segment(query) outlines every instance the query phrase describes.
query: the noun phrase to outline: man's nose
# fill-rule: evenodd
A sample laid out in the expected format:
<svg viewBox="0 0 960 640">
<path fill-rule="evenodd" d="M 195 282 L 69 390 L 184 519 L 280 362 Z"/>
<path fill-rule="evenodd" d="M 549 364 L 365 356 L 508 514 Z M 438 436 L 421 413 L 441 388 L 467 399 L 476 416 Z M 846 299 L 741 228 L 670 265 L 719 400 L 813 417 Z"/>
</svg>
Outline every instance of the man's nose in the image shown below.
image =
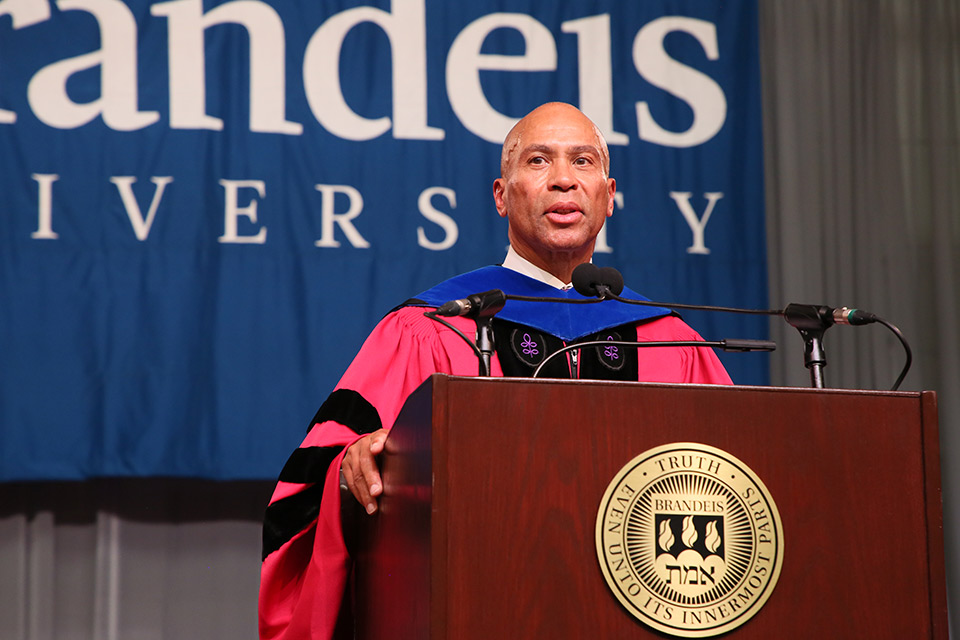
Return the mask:
<svg viewBox="0 0 960 640">
<path fill-rule="evenodd" d="M 576 184 L 571 167 L 564 163 L 555 163 L 552 168 L 550 190 L 567 191 L 575 188 Z"/>
</svg>

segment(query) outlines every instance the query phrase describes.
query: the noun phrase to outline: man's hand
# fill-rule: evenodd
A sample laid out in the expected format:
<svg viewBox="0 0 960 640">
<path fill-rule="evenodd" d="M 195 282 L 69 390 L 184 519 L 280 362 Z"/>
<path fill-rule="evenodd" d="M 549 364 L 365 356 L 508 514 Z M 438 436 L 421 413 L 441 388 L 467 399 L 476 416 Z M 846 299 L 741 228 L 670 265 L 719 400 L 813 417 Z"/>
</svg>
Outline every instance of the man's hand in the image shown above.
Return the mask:
<svg viewBox="0 0 960 640">
<path fill-rule="evenodd" d="M 341 466 L 341 472 L 350 491 L 365 509 L 368 514 L 375 512 L 377 508 L 376 496 L 380 495 L 383 490 L 382 483 L 375 457 L 382 452 L 388 433 L 387 429 L 381 429 L 363 437 L 348 447 Z"/>
</svg>

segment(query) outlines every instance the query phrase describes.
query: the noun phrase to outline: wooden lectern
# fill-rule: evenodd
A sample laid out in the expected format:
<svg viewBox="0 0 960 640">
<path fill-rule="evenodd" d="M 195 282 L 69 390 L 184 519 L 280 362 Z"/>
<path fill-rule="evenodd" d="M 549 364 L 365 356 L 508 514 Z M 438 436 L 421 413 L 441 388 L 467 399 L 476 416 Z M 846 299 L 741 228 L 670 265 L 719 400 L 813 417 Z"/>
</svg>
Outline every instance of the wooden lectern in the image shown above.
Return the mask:
<svg viewBox="0 0 960 640">
<path fill-rule="evenodd" d="M 451 377 L 436 374 L 410 397 L 390 435 L 382 463 L 385 490 L 378 515 L 366 519 L 358 538 L 354 601 L 358 638 L 481 640 L 517 638 L 664 638 L 631 617 L 613 596 L 599 569 L 595 545 L 596 512 L 607 485 L 625 464 L 648 449 L 673 442 L 705 443 L 734 455 L 755 471 L 775 500 L 783 523 L 784 557 L 779 581 L 766 605 L 750 620 L 726 638 L 948 638 L 935 393 L 889 392 Z"/>
</svg>

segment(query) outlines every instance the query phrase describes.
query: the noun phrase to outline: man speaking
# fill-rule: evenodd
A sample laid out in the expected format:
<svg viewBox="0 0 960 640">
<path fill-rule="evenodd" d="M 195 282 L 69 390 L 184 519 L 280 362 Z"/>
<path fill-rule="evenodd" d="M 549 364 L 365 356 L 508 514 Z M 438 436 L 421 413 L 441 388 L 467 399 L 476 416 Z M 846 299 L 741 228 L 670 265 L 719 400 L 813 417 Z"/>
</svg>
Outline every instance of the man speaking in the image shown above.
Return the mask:
<svg viewBox="0 0 960 640">
<path fill-rule="evenodd" d="M 350 622 L 340 615 L 351 562 L 342 537 L 340 517 L 340 478 L 368 514 L 374 512 L 383 487 L 375 460 L 406 398 L 432 374 L 477 375 L 476 353 L 454 330 L 423 315 L 425 310 L 484 290 L 499 289 L 508 294 L 561 299 L 583 299 L 570 285 L 574 268 L 591 260 L 597 235 L 614 208 L 616 181 L 609 177 L 609 150 L 597 127 L 573 105 L 549 102 L 522 118 L 506 137 L 501 156 L 501 177 L 494 182 L 493 193 L 498 215 L 507 219 L 510 247 L 502 266 L 487 267 L 452 278 L 417 296 L 386 316 L 373 331 L 335 389 L 316 413 L 307 437 L 285 465 L 265 516 L 259 611 L 260 637 L 265 640 L 322 639 L 351 635 Z M 587 305 L 509 301 L 493 321 L 494 343 L 490 374 L 494 376 L 530 376 L 549 354 L 570 343 L 597 340 L 680 341 L 701 338 L 668 309 L 611 302 Z M 549 361 L 541 375 L 546 377 L 730 384 L 730 379 L 711 349 L 661 347 L 639 350 L 587 347 Z M 473 320 L 458 316 L 448 321 L 467 336 L 477 332 Z M 644 299 L 628 289 L 622 296 Z"/>
</svg>

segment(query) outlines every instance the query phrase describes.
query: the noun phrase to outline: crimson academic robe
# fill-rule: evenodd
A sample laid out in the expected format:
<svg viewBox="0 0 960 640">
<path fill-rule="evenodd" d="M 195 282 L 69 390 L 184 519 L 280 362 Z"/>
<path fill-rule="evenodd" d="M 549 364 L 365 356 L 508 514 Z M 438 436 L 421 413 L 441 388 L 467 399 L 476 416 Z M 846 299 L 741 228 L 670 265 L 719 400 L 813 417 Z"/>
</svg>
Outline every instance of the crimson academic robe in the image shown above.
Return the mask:
<svg viewBox="0 0 960 640">
<path fill-rule="evenodd" d="M 307 436 L 285 465 L 265 516 L 259 608 L 260 637 L 264 640 L 326 639 L 348 634 L 339 618 L 351 564 L 341 531 L 339 470 L 346 447 L 367 433 L 392 426 L 407 397 L 432 374 L 478 375 L 477 354 L 452 330 L 424 315 L 425 307 L 495 287 L 516 295 L 581 297 L 573 292 L 563 292 L 501 267 L 488 267 L 441 284 L 387 315 L 372 332 L 334 390 L 317 413 Z M 529 375 L 542 358 L 555 347 L 575 340 L 618 339 L 644 341 L 701 340 L 700 336 L 667 309 L 604 303 L 585 305 L 508 302 L 494 327 L 498 350 L 491 362 L 491 376 Z M 686 347 L 612 350 L 593 347 L 582 349 L 584 356 L 577 364 L 559 357 L 548 377 L 582 377 L 674 383 L 731 384 L 730 378 L 711 349 Z M 467 318 L 447 319 L 468 337 L 475 335 L 476 325 Z M 643 298 L 627 289 L 623 296 Z"/>
</svg>

